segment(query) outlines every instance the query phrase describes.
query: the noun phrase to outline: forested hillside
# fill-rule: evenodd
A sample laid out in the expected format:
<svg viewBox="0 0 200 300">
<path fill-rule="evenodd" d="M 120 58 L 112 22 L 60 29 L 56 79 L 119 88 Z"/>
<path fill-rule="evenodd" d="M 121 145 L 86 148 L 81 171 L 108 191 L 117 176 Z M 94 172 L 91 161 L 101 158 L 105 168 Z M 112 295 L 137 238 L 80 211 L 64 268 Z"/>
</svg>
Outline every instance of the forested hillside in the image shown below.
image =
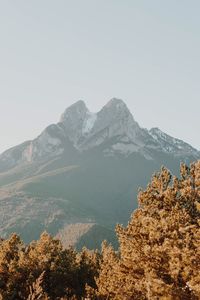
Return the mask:
<svg viewBox="0 0 200 300">
<path fill-rule="evenodd" d="M 139 299 L 191 300 L 200 299 L 200 195 L 200 162 L 195 162 L 189 168 L 185 164 L 181 165 L 179 177 L 174 177 L 164 166 L 159 173 L 154 174 L 150 183 L 145 190 L 140 191 L 138 196 L 139 206 L 133 213 L 127 227 L 117 225 L 116 231 L 119 242 L 119 248 L 116 252 L 112 246 L 104 242 L 100 253 L 96 251 L 89 251 L 85 249 L 78 253 L 71 248 L 63 249 L 61 242 L 53 238 L 46 233 L 42 234 L 39 240 L 25 245 L 15 233 L 8 240 L 1 240 L 0 247 L 0 292 L 2 300 L 16 299 L 23 300 L 50 299 L 109 299 L 124 300 Z"/>
</svg>

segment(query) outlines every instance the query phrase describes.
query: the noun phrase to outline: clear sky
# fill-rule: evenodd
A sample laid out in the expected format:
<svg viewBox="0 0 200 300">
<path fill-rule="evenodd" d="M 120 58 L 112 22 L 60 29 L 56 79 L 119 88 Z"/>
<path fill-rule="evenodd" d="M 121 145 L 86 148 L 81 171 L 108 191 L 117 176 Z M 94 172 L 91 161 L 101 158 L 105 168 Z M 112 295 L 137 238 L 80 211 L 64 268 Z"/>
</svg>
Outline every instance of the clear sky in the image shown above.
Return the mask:
<svg viewBox="0 0 200 300">
<path fill-rule="evenodd" d="M 124 100 L 141 126 L 147 128 L 158 127 L 169 134 L 182 139 L 200 149 L 200 17 L 200 2 L 195 0 L 150 0 L 29 0 L 0 0 L 0 152 L 25 140 L 35 138 L 49 123 L 56 123 L 64 109 L 77 100 L 84 99 L 90 111 L 97 111 L 113 96 Z"/>
</svg>

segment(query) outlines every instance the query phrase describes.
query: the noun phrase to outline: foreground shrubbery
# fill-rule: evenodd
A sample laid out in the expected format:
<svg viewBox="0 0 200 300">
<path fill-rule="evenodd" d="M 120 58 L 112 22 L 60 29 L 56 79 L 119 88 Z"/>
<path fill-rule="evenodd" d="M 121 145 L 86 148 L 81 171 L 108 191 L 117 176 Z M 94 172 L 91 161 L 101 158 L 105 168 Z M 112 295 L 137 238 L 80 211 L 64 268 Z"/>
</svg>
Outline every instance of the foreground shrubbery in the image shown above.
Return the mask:
<svg viewBox="0 0 200 300">
<path fill-rule="evenodd" d="M 116 230 L 121 248 L 116 253 L 111 246 L 103 245 L 101 254 L 84 250 L 78 254 L 73 249 L 63 250 L 59 241 L 55 240 L 45 233 L 41 236 L 40 240 L 27 246 L 23 244 L 17 235 L 13 235 L 10 239 L 1 242 L 0 255 L 0 291 L 3 299 L 62 299 L 80 299 L 84 297 L 91 299 L 152 299 L 181 300 L 200 299 L 200 172 L 200 161 L 188 168 L 185 164 L 181 166 L 180 179 L 172 177 L 168 170 L 163 168 L 159 174 L 154 175 L 146 190 L 139 193 L 139 207 L 133 214 L 127 228 L 117 226 Z"/>
</svg>

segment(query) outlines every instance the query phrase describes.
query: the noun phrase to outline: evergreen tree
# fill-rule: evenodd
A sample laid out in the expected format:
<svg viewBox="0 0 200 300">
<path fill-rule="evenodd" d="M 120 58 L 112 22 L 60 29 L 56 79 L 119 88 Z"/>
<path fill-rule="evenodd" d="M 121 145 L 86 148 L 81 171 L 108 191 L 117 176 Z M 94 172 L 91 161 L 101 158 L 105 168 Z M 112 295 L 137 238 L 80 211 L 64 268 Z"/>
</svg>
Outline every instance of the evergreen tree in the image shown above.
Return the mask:
<svg viewBox="0 0 200 300">
<path fill-rule="evenodd" d="M 0 242 L 0 299 L 5 300 L 40 300 L 45 300 L 66 299 L 70 300 L 81 299 L 86 296 L 86 285 L 96 289 L 95 276 L 98 276 L 99 262 L 99 253 L 84 249 L 79 254 L 71 248 L 63 249 L 60 241 L 55 239 L 44 231 L 39 240 L 25 246 L 18 235 L 14 234 L 8 239 Z"/>
<path fill-rule="evenodd" d="M 200 299 L 200 191 L 200 161 L 191 165 L 190 168 L 183 164 L 180 170 L 180 178 L 173 177 L 166 168 L 162 168 L 160 173 L 154 175 L 151 182 L 145 191 L 141 191 L 138 197 L 139 203 L 139 207 L 133 214 L 126 228 L 118 225 L 116 229 L 120 245 L 120 250 L 118 255 L 109 247 L 103 248 L 103 258 L 101 268 L 100 275 L 97 281 L 98 291 L 96 291 L 94 298 L 103 299 L 164 299 L 175 299 L 179 300 Z"/>
</svg>

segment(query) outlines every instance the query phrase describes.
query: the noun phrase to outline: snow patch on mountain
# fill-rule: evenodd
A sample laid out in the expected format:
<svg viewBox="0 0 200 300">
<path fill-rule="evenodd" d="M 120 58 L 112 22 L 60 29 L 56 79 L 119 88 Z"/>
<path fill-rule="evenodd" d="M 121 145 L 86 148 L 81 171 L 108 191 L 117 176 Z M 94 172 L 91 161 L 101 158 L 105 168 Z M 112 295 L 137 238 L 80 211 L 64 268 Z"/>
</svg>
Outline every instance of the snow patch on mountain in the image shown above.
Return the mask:
<svg viewBox="0 0 200 300">
<path fill-rule="evenodd" d="M 197 150 L 187 143 L 179 139 L 172 137 L 169 135 L 165 133 L 158 128 L 152 128 L 149 132 L 149 133 L 161 148 L 163 152 L 169 153 L 172 154 L 176 156 L 183 155 L 187 156 L 188 155 L 192 155 L 198 157 L 199 157 L 200 154 L 198 150 Z"/>
<path fill-rule="evenodd" d="M 157 128 L 153 128 L 149 130 L 141 128 L 132 115 L 125 103 L 120 99 L 112 98 L 98 113 L 91 113 L 83 101 L 81 100 L 68 107 L 62 115 L 59 123 L 48 126 L 37 138 L 32 141 L 28 141 L 20 145 L 6 151 L 0 156 L 0 172 L 10 169 L 21 164 L 34 162 L 42 160 L 47 160 L 53 157 L 57 157 L 63 154 L 66 150 L 66 144 L 70 147 L 75 148 L 81 153 L 101 146 L 104 155 L 122 154 L 126 156 L 136 152 L 140 154 L 144 157 L 150 159 L 154 156 L 155 151 L 167 153 L 174 156 L 183 157 L 192 156 L 195 158 L 200 158 L 200 152 L 188 144 L 178 139 L 171 137 Z"/>
<path fill-rule="evenodd" d="M 83 125 L 82 131 L 83 135 L 86 134 L 87 134 L 91 131 L 94 126 L 95 123 L 97 119 L 97 113 L 93 113 L 89 112 L 87 113 L 87 117 Z"/>
</svg>

